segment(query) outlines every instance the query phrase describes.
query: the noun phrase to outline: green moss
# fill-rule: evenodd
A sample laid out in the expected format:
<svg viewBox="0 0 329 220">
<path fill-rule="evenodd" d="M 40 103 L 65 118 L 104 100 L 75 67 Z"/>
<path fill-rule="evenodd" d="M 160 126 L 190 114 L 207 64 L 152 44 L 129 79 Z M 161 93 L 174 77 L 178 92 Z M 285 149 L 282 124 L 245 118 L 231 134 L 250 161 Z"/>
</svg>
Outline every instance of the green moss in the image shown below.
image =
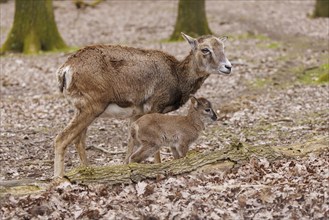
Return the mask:
<svg viewBox="0 0 329 220">
<path fill-rule="evenodd" d="M 286 88 L 294 84 L 296 84 L 295 77 L 297 74 L 297 83 L 310 84 L 322 84 L 329 83 L 329 62 L 320 66 L 311 68 L 305 69 L 305 65 L 292 67 L 286 70 L 282 70 L 278 71 L 275 75 L 261 78 L 257 78 L 251 81 L 247 82 L 248 87 L 253 90 L 258 89 L 262 89 L 266 88 L 270 86 L 274 86 L 277 88 Z M 280 57 L 279 59 L 289 59 L 289 55 L 285 57 Z"/>
<path fill-rule="evenodd" d="M 239 35 L 234 36 L 236 35 L 231 35 L 228 37 L 236 40 L 253 39 L 257 39 L 262 41 L 266 41 L 271 40 L 270 38 L 264 35 L 260 34 L 256 34 L 247 32 L 248 33 L 244 33 Z"/>
<path fill-rule="evenodd" d="M 60 49 L 56 49 L 49 51 L 40 51 L 37 53 L 42 55 L 46 54 L 50 54 L 62 52 L 66 53 L 70 53 L 75 52 L 80 49 L 81 49 L 81 47 L 73 46 L 71 47 L 67 47 Z"/>
<path fill-rule="evenodd" d="M 255 79 L 248 82 L 247 83 L 248 87 L 253 90 L 261 90 L 271 86 L 275 86 L 277 88 L 286 88 L 290 83 L 291 82 L 287 81 L 282 82 L 282 81 L 279 74 L 283 74 L 280 72 L 278 72 L 276 76 L 271 76 L 265 77 L 259 78 L 261 77 L 255 78 Z"/>
<path fill-rule="evenodd" d="M 272 80 L 268 78 L 256 78 L 255 80 L 251 82 L 251 86 L 254 88 L 263 88 L 265 87 L 272 82 Z"/>
<path fill-rule="evenodd" d="M 257 46 L 261 48 L 270 49 L 278 49 L 282 46 L 281 45 L 279 42 L 271 41 L 262 41 L 258 43 L 257 42 Z"/>
<path fill-rule="evenodd" d="M 281 47 L 281 45 L 277 42 L 273 42 L 269 44 L 266 46 L 270 49 L 277 49 Z"/>
<path fill-rule="evenodd" d="M 1 198 L 6 195 L 11 194 L 18 195 L 22 195 L 34 193 L 38 193 L 42 191 L 43 190 L 45 190 L 39 186 L 33 185 L 28 185 L 24 186 L 17 186 L 5 188 L 6 187 L 0 187 L 0 198 Z"/>
<path fill-rule="evenodd" d="M 232 35 L 228 37 L 231 38 L 234 40 L 248 40 L 248 39 L 257 41 L 256 45 L 261 48 L 270 49 L 278 49 L 282 47 L 282 43 L 273 40 L 267 36 L 260 34 L 246 33 L 242 33 L 244 34 L 236 35 Z"/>
<path fill-rule="evenodd" d="M 295 55 L 287 54 L 286 55 L 280 56 L 279 55 L 276 59 L 276 61 L 285 61 L 283 62 L 289 61 L 295 59 Z"/>
<path fill-rule="evenodd" d="M 315 68 L 307 69 L 303 71 L 299 74 L 298 79 L 298 80 L 304 84 L 319 84 L 328 83 L 329 81 L 329 63 L 327 63 Z"/>
<path fill-rule="evenodd" d="M 323 73 L 320 77 L 319 75 L 318 82 L 321 83 L 329 82 L 329 74 L 327 73 Z"/>
</svg>

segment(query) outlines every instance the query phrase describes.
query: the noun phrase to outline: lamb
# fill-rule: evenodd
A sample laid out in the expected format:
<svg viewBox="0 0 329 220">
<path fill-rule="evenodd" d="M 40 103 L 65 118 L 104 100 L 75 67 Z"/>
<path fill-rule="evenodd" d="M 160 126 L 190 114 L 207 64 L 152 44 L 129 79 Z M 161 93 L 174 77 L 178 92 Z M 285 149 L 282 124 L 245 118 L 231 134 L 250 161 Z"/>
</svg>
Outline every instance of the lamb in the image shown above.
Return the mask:
<svg viewBox="0 0 329 220">
<path fill-rule="evenodd" d="M 72 120 L 56 137 L 54 143 L 54 177 L 64 177 L 64 156 L 66 148 L 71 144 L 75 144 L 82 165 L 87 167 L 88 163 L 85 148 L 86 133 L 89 125 L 98 117 L 108 117 L 135 120 L 145 114 L 154 113 L 166 113 L 177 109 L 188 101 L 190 95 L 196 92 L 210 74 L 219 74 L 230 75 L 232 66 L 224 54 L 224 45 L 225 37 L 221 38 L 213 36 L 202 36 L 196 39 L 182 33 L 182 35 L 192 48 L 190 54 L 181 61 L 170 55 L 161 51 L 141 49 L 116 45 L 100 45 L 88 46 L 71 55 L 63 65 L 57 71 L 59 89 L 75 107 L 76 112 Z M 132 149 L 128 148 L 127 155 L 131 154 Z M 157 161 L 161 160 L 157 153 Z"/>
<path fill-rule="evenodd" d="M 216 113 L 213 111 L 211 103 L 206 98 L 196 98 L 191 95 L 191 102 L 187 116 L 171 115 L 167 115 L 156 113 L 144 115 L 131 124 L 129 146 L 132 150 L 133 148 L 132 154 L 128 156 L 126 163 L 136 162 L 140 162 L 144 160 L 158 152 L 162 146 L 170 146 L 172 152 L 175 159 L 177 159 L 185 156 L 189 149 L 189 147 L 198 137 L 200 132 L 205 129 L 205 123 L 211 121 L 216 121 L 217 119 Z"/>
</svg>

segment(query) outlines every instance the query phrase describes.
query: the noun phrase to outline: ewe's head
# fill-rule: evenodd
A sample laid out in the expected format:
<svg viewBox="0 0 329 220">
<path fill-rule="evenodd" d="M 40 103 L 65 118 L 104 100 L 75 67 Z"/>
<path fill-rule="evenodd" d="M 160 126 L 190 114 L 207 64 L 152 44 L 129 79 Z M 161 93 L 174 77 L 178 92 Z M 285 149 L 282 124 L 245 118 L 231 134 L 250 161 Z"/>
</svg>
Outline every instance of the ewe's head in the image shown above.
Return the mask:
<svg viewBox="0 0 329 220">
<path fill-rule="evenodd" d="M 195 57 L 197 65 L 200 71 L 206 72 L 210 74 L 223 74 L 227 75 L 231 73 L 232 65 L 226 57 L 224 51 L 224 43 L 227 37 L 223 37 L 219 38 L 210 35 L 208 36 L 202 36 L 195 39 L 183 33 L 182 35 L 186 41 L 190 44 L 192 48 L 192 52 Z"/>
<path fill-rule="evenodd" d="M 193 96 L 191 96 L 191 108 L 199 113 L 200 116 L 202 121 L 205 122 L 215 121 L 217 120 L 217 116 L 215 112 L 214 112 L 212 108 L 212 104 L 206 99 L 201 97 L 202 98 L 196 98 Z"/>
</svg>

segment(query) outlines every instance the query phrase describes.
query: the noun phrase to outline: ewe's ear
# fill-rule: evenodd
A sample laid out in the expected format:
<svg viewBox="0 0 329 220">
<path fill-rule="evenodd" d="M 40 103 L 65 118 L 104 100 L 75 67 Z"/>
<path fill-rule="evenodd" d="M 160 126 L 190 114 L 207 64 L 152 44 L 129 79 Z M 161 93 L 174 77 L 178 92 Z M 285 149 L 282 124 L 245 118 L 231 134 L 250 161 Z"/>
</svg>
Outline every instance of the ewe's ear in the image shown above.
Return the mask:
<svg viewBox="0 0 329 220">
<path fill-rule="evenodd" d="M 226 36 L 222 36 L 218 38 L 220 41 L 224 42 L 229 38 Z"/>
<path fill-rule="evenodd" d="M 196 39 L 193 38 L 187 35 L 182 32 L 181 33 L 183 37 L 191 46 L 193 50 L 196 49 L 197 43 Z"/>
</svg>

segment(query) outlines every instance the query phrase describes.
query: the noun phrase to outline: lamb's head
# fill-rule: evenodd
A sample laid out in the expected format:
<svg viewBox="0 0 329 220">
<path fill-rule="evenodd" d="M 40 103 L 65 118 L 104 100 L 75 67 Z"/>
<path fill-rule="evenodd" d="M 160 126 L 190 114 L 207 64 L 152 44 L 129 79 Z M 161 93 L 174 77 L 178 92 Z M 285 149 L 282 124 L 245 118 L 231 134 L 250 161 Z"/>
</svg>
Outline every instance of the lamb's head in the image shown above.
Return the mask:
<svg viewBox="0 0 329 220">
<path fill-rule="evenodd" d="M 227 37 L 223 37 L 219 38 L 211 35 L 207 36 L 202 36 L 195 39 L 183 33 L 182 35 L 186 41 L 190 44 L 192 48 L 192 52 L 194 55 L 196 61 L 197 67 L 200 71 L 206 72 L 210 74 L 223 74 L 227 75 L 231 73 L 232 66 L 230 62 L 226 57 L 224 51 L 224 43 Z"/>
<path fill-rule="evenodd" d="M 190 111 L 196 111 L 198 116 L 198 118 L 199 116 L 202 122 L 203 120 L 203 123 L 210 123 L 217 120 L 217 116 L 213 109 L 212 110 L 212 106 L 211 102 L 206 99 L 202 97 L 201 98 L 197 98 L 191 95 L 190 97 L 191 101 Z"/>
</svg>

